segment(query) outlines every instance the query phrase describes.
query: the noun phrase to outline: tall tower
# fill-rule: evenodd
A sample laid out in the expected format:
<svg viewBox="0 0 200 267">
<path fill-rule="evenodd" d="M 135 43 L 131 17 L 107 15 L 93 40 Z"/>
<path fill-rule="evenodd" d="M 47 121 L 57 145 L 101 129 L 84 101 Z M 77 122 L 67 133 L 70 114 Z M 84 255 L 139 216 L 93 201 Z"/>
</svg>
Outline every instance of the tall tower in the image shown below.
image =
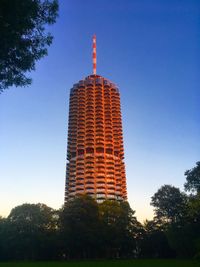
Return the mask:
<svg viewBox="0 0 200 267">
<path fill-rule="evenodd" d="M 70 92 L 69 110 L 68 131 L 67 165 L 66 172 L 65 197 L 65 202 L 77 195 L 82 194 L 87 194 L 95 198 L 99 203 L 106 199 L 119 201 L 127 199 L 123 141 L 122 125 L 120 105 L 120 96 L 119 91 L 116 85 L 107 79 L 96 74 L 96 36 L 93 36 L 93 74 L 80 81 L 74 85 Z"/>
</svg>

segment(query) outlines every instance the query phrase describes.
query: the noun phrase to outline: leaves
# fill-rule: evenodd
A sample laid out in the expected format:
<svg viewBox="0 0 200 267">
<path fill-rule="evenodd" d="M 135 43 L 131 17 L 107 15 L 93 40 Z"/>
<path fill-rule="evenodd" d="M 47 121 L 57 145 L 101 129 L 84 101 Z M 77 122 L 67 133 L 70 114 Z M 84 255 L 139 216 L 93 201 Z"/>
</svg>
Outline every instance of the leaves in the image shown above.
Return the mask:
<svg viewBox="0 0 200 267">
<path fill-rule="evenodd" d="M 186 191 L 189 191 L 193 193 L 200 193 L 200 161 L 198 162 L 197 162 L 195 167 L 190 170 L 187 170 L 185 173 L 186 179 L 186 183 L 184 185 Z"/>
<path fill-rule="evenodd" d="M 58 4 L 57 0 L 1 0 L 0 3 L 0 92 L 9 87 L 14 85 L 17 86 L 24 86 L 29 85 L 32 81 L 30 77 L 27 77 L 27 73 L 35 69 L 35 63 L 47 54 L 47 48 L 52 42 L 53 37 L 48 33 L 45 32 L 45 27 L 46 25 L 55 23 L 58 12 Z"/>
<path fill-rule="evenodd" d="M 171 222 L 175 222 L 179 220 L 183 217 L 185 213 L 186 205 L 187 200 L 185 194 L 180 192 L 179 188 L 169 185 L 164 185 L 157 191 L 151 199 L 151 205 L 154 206 L 155 210 L 156 218 L 162 222 L 163 223 Z"/>
<path fill-rule="evenodd" d="M 113 257 L 131 254 L 132 256 L 133 251 L 136 247 L 136 239 L 139 235 L 141 226 L 134 216 L 134 211 L 132 210 L 127 202 L 120 202 L 107 200 L 98 205 L 95 200 L 88 196 L 83 195 L 72 200 L 67 203 L 60 215 L 61 221 L 61 237 L 63 240 L 63 244 L 64 254 L 69 257 L 82 258 L 101 257 L 102 255 L 108 257 Z"/>
</svg>

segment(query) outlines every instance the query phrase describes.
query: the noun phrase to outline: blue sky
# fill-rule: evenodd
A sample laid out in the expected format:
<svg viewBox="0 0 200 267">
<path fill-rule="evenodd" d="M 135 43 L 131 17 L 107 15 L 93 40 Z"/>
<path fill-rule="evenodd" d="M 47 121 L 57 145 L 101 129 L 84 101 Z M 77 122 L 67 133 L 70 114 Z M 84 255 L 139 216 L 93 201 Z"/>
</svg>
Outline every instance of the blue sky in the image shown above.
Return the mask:
<svg viewBox="0 0 200 267">
<path fill-rule="evenodd" d="M 49 55 L 37 63 L 35 72 L 30 73 L 34 83 L 28 88 L 11 88 L 0 95 L 0 177 L 1 181 L 0 194 L 0 215 L 7 216 L 12 208 L 25 202 L 32 203 L 42 202 L 54 208 L 60 208 L 64 199 L 65 168 L 67 140 L 67 130 L 69 91 L 72 85 L 92 72 L 92 34 L 97 34 L 97 73 L 115 82 L 120 88 L 121 96 L 128 194 L 129 201 L 137 216 L 141 221 L 147 218 L 152 218 L 152 209 L 149 204 L 151 196 L 164 184 L 171 184 L 182 188 L 185 181 L 184 172 L 194 166 L 196 161 L 200 160 L 200 113 L 199 109 L 200 97 L 199 87 L 200 81 L 199 74 L 200 64 L 199 46 L 200 42 L 199 29 L 200 1 L 132 0 L 94 0 L 60 0 L 60 6 L 59 17 L 56 24 L 48 29 L 54 36 L 54 41 L 49 50 Z"/>
</svg>

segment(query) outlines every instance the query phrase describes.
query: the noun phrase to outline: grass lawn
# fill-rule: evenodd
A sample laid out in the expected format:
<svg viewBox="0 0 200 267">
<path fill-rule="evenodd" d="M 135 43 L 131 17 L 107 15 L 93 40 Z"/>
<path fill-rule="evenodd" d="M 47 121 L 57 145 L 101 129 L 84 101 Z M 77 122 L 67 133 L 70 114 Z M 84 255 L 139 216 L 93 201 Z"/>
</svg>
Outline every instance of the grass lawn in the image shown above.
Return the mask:
<svg viewBox="0 0 200 267">
<path fill-rule="evenodd" d="M 79 262 L 75 261 L 65 262 L 0 262 L 0 267 L 27 267 L 25 266 L 32 267 L 84 267 L 116 267 L 167 267 L 200 267 L 200 261 L 176 260 L 120 260 L 116 261 L 85 261 Z"/>
</svg>

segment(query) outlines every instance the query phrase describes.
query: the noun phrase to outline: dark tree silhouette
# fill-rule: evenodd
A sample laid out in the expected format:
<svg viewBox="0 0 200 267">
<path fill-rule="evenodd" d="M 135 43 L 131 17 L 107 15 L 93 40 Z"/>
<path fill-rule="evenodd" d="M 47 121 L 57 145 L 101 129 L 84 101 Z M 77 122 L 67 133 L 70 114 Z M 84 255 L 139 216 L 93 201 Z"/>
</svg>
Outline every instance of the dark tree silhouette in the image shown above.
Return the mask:
<svg viewBox="0 0 200 267">
<path fill-rule="evenodd" d="M 128 202 L 121 202 L 109 200 L 105 200 L 102 204 L 99 205 L 100 218 L 102 227 L 102 238 L 104 243 L 105 253 L 106 256 L 111 258 L 122 257 L 133 257 L 137 256 L 138 252 L 137 241 L 140 236 L 142 231 L 142 227 L 140 223 L 139 223 L 134 215 L 136 213 L 130 207 Z"/>
<path fill-rule="evenodd" d="M 11 212 L 7 219 L 6 230 L 6 237 L 7 245 L 6 249 L 8 252 L 8 258 L 32 260 L 38 259 L 53 258 L 55 249 L 54 243 L 57 226 L 57 220 L 55 211 L 49 207 L 43 204 L 25 204 L 18 206 L 11 210 Z"/>
<path fill-rule="evenodd" d="M 198 226 L 185 220 L 182 221 L 182 222 L 171 224 L 168 227 L 166 234 L 170 247 L 175 251 L 177 256 L 183 258 L 193 258 L 197 252 L 197 248 L 195 248 L 197 240 L 199 239 L 199 224 Z"/>
<path fill-rule="evenodd" d="M 100 235 L 99 222 L 99 218 L 98 205 L 96 201 L 88 195 L 83 195 L 72 200 L 67 202 L 60 214 L 60 218 L 61 238 L 63 246 L 63 255 L 67 258 L 90 258 L 95 257 L 95 252 L 99 242 Z"/>
<path fill-rule="evenodd" d="M 200 161 L 198 162 L 197 162 L 195 167 L 190 170 L 187 170 L 185 173 L 186 179 L 186 183 L 184 185 L 186 191 L 189 191 L 195 193 L 200 193 Z"/>
<path fill-rule="evenodd" d="M 155 214 L 154 221 L 159 224 L 162 229 L 163 233 L 167 238 L 170 248 L 175 252 L 178 257 L 191 258 L 195 257 L 200 259 L 200 162 L 197 162 L 197 166 L 185 172 L 186 178 L 185 189 L 193 193 L 188 196 L 180 191 L 180 189 L 172 186 L 166 185 L 163 186 L 153 195 L 151 204 L 155 207 Z"/>
<path fill-rule="evenodd" d="M 147 221 L 142 225 L 136 220 L 135 213 L 130 207 L 128 202 L 122 202 L 107 200 L 99 205 L 92 197 L 85 195 L 78 196 L 67 202 L 65 206 L 57 212 L 43 204 L 24 204 L 13 209 L 7 218 L 0 217 L 0 260 L 52 260 L 74 258 L 74 259 L 105 258 L 165 258 L 178 256 L 184 258 L 200 258 L 200 194 L 198 188 L 198 163 L 196 167 L 187 172 L 188 176 L 187 183 L 191 183 L 189 188 L 193 190 L 193 194 L 187 195 L 181 192 L 179 188 L 169 185 L 162 186 L 154 195 L 151 203 L 155 209 L 155 218 L 151 221 Z"/>
<path fill-rule="evenodd" d="M 157 191 L 151 199 L 151 204 L 155 209 L 155 215 L 156 215 L 155 219 L 156 219 L 162 223 L 171 223 L 179 221 L 185 215 L 187 199 L 184 193 L 180 192 L 180 189 L 170 185 L 164 185 Z"/>
<path fill-rule="evenodd" d="M 49 25 L 54 23 L 58 14 L 58 4 L 57 0 L 1 0 L 0 3 L 0 92 L 11 86 L 25 86 L 31 84 L 31 78 L 27 76 L 27 72 L 34 70 L 36 61 L 47 55 L 47 48 L 52 42 L 52 36 L 45 31 L 45 25 Z"/>
<path fill-rule="evenodd" d="M 140 242 L 140 256 L 143 258 L 169 258 L 174 257 L 175 253 L 174 252 L 170 247 L 167 237 L 163 228 L 157 221 L 153 220 L 149 221 L 150 220 L 146 220 L 144 223 L 144 232 L 142 238 Z"/>
</svg>

